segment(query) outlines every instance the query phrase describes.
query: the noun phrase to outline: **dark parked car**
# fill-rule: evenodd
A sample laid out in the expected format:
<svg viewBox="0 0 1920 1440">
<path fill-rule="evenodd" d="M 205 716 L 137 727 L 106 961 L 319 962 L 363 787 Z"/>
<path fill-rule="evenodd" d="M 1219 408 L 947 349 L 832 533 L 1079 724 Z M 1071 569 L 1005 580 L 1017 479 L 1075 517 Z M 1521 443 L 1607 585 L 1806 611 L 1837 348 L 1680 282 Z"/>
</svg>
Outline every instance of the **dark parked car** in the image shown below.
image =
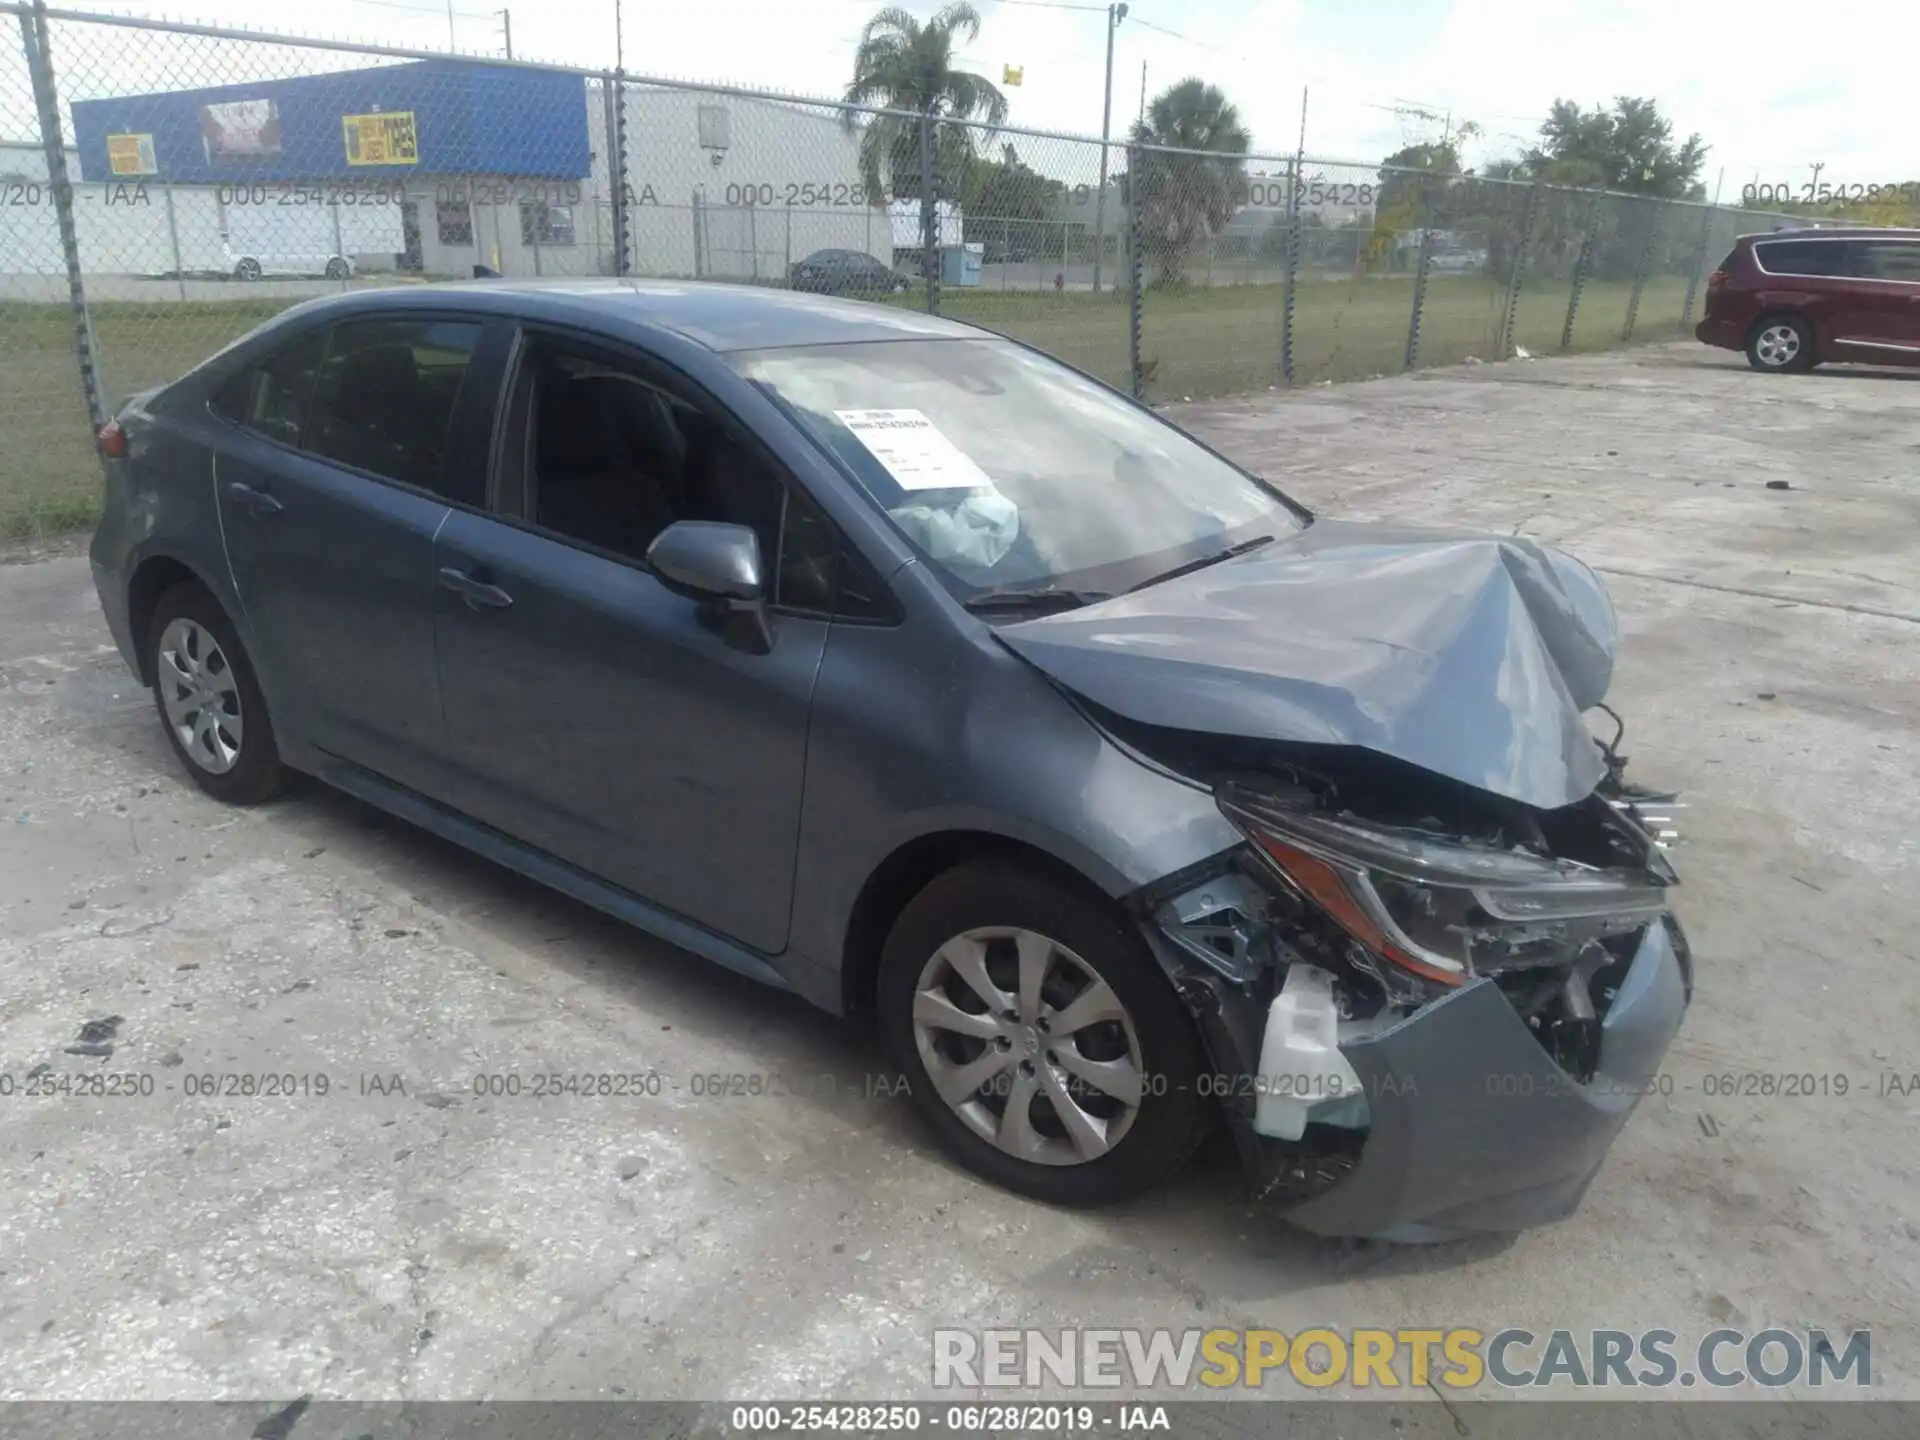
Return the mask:
<svg viewBox="0 0 1920 1440">
<path fill-rule="evenodd" d="M 257 803 L 303 771 L 701 955 L 834 1011 L 872 1015 L 932 1132 L 970 1169 L 1052 1202 L 1104 1202 L 1161 1180 L 1224 1120 L 1262 1198 L 1313 1231 L 1410 1238 L 1521 1227 L 1570 1212 L 1660 1061 L 1692 991 L 1654 811 L 1583 721 L 1608 689 L 1617 630 L 1608 597 L 1586 566 L 1527 541 L 1321 520 L 1135 402 L 1017 342 L 916 313 L 751 288 L 507 280 L 344 295 L 300 304 L 167 387 L 136 397 L 101 434 L 109 491 L 90 555 L 104 614 L 188 774 L 215 798 Z"/>
<path fill-rule="evenodd" d="M 1782 231 L 1741 237 L 1708 279 L 1705 317 L 1696 328 L 1696 337 L 1707 344 L 1744 351 L 1754 369 L 1775 372 L 1807 370 L 1819 363 L 1845 361 L 1890 365 L 1920 365 L 1920 230 L 1832 229 Z"/>
<path fill-rule="evenodd" d="M 842 249 L 822 249 L 793 264 L 789 272 L 789 284 L 792 289 L 835 295 L 886 295 L 909 288 L 913 281 L 874 256 L 858 251 Z"/>
</svg>

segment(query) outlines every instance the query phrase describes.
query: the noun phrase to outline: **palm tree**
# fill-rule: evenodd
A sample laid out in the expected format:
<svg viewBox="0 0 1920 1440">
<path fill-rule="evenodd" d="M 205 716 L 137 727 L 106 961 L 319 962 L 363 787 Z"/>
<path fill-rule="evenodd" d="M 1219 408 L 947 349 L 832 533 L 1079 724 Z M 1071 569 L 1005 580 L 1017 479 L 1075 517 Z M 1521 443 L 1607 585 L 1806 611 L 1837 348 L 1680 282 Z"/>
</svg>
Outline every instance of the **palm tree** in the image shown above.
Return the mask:
<svg viewBox="0 0 1920 1440">
<path fill-rule="evenodd" d="M 1245 158 L 1252 137 L 1221 89 L 1189 76 L 1157 95 L 1130 133 L 1134 148 L 1127 185 L 1127 202 L 1137 208 L 1144 257 L 1157 265 L 1162 283 L 1179 278 L 1195 245 L 1218 232 L 1244 203 Z"/>
<path fill-rule="evenodd" d="M 882 205 L 888 196 L 882 170 L 891 173 L 895 195 L 918 195 L 920 173 L 918 124 L 899 113 L 873 115 L 855 107 L 870 107 L 946 119 L 984 121 L 989 128 L 1005 122 L 1009 105 L 1000 91 L 984 77 L 954 68 L 955 48 L 977 38 L 982 20 L 972 4 L 949 3 L 924 23 L 899 5 L 882 8 L 864 25 L 855 57 L 853 78 L 843 95 L 842 123 L 850 134 L 865 119 L 859 159 L 869 203 Z M 973 157 L 973 130 L 963 125 L 936 127 L 936 193 L 952 195 L 959 191 L 963 170 Z"/>
</svg>

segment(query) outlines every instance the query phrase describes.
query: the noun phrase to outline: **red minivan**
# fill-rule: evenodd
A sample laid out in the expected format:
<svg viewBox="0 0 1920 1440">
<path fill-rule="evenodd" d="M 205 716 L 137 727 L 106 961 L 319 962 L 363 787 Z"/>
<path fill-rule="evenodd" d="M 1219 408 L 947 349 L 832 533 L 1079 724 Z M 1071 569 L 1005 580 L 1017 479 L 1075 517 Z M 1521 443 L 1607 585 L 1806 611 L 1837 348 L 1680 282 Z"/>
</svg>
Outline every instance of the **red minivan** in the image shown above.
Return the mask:
<svg viewBox="0 0 1920 1440">
<path fill-rule="evenodd" d="M 1779 231 L 1742 237 L 1708 279 L 1705 317 L 1694 330 L 1698 339 L 1710 345 L 1744 351 L 1754 369 L 1772 372 L 1805 370 L 1825 361 L 1920 366 L 1920 230 L 1838 228 Z"/>
</svg>

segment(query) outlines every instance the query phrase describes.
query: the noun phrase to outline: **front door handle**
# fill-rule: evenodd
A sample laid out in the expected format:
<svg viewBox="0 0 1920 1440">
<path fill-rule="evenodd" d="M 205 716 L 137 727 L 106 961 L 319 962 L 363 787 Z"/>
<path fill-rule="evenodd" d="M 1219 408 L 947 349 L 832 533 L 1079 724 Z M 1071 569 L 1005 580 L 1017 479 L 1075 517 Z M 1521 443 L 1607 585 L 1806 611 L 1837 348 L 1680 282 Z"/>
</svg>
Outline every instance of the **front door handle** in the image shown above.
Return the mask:
<svg viewBox="0 0 1920 1440">
<path fill-rule="evenodd" d="M 443 567 L 438 571 L 439 584 L 460 595 L 474 608 L 504 608 L 512 604 L 512 596 L 499 586 L 480 580 L 467 572 L 453 567 Z"/>
<path fill-rule="evenodd" d="M 234 502 L 244 507 L 257 517 L 266 517 L 278 514 L 284 510 L 284 505 L 269 493 L 240 482 L 232 482 L 227 487 L 227 493 Z"/>
</svg>

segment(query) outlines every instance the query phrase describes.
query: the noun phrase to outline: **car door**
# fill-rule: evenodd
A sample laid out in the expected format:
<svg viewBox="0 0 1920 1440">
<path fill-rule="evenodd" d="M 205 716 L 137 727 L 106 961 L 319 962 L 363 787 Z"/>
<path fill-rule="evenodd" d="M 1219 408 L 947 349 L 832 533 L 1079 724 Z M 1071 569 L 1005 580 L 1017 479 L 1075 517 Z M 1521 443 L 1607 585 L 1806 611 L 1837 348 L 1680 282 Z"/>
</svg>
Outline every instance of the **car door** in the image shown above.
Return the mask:
<svg viewBox="0 0 1920 1440">
<path fill-rule="evenodd" d="M 1847 273 L 1852 280 L 1858 316 L 1854 324 L 1853 358 L 1884 363 L 1920 364 L 1920 240 L 1859 238 L 1848 246 Z"/>
<path fill-rule="evenodd" d="M 229 566 L 283 725 L 319 749 L 428 794 L 435 793 L 444 770 L 433 630 L 436 597 L 432 542 L 453 497 L 481 496 L 494 404 L 483 371 L 496 377 L 508 336 L 474 319 L 424 315 L 352 319 L 299 336 L 223 385 L 213 407 L 234 425 L 215 462 L 218 501 Z"/>
<path fill-rule="evenodd" d="M 556 334 L 531 334 L 520 353 L 504 426 L 496 514 L 453 513 L 436 540 L 438 667 L 451 761 L 459 768 L 457 805 L 468 814 L 628 891 L 767 955 L 786 946 L 811 696 L 828 631 L 825 610 L 779 590 L 789 488 L 775 461 L 710 401 L 651 360 Z M 754 526 L 776 604 L 768 653 L 737 649 L 712 626 L 703 604 L 668 589 L 645 564 L 646 547 L 668 523 L 688 518 L 732 520 Z"/>
</svg>

